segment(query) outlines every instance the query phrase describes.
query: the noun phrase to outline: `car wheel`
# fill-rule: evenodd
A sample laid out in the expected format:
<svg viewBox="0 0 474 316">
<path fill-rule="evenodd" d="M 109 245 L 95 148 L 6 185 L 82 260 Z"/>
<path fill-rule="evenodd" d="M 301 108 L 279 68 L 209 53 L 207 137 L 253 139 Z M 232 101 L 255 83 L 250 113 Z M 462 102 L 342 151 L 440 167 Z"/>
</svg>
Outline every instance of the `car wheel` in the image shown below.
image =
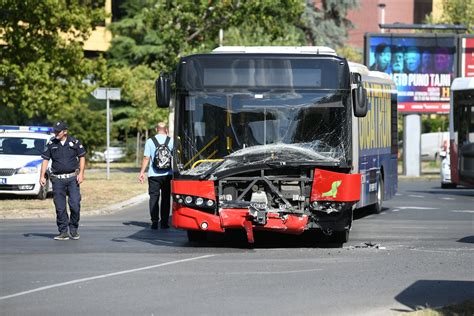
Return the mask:
<svg viewBox="0 0 474 316">
<path fill-rule="evenodd" d="M 41 200 L 45 200 L 47 197 L 49 189 L 49 179 L 47 179 L 46 182 L 45 186 L 40 186 L 40 189 L 38 194 L 37 195 L 37 199 Z"/>
<path fill-rule="evenodd" d="M 457 185 L 453 183 L 441 183 L 441 188 L 446 189 L 453 189 L 457 187 Z"/>
</svg>

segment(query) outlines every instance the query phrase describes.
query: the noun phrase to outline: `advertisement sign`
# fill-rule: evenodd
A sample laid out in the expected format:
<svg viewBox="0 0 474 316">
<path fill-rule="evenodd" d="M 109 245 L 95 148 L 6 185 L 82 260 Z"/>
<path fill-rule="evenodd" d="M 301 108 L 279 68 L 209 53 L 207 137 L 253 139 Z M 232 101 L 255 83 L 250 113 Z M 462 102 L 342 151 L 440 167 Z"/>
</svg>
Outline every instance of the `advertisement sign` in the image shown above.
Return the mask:
<svg viewBox="0 0 474 316">
<path fill-rule="evenodd" d="M 389 74 L 397 86 L 398 92 L 398 112 L 437 113 L 449 113 L 450 87 L 455 77 L 457 48 L 455 35 L 397 34 L 373 34 L 366 36 L 366 54 L 365 58 L 367 67 L 371 70 L 381 71 Z"/>
<path fill-rule="evenodd" d="M 461 77 L 474 77 L 474 37 L 470 36 L 470 37 L 466 36 L 466 37 L 461 38 Z"/>
</svg>

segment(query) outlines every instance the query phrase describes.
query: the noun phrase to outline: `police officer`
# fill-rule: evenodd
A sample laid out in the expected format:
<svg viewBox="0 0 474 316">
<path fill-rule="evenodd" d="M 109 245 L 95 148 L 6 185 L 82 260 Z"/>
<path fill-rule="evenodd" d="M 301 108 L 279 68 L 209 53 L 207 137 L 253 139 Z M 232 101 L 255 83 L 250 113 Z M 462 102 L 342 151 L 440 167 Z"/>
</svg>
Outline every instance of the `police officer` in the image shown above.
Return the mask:
<svg viewBox="0 0 474 316">
<path fill-rule="evenodd" d="M 80 216 L 80 202 L 81 198 L 80 191 L 80 185 L 84 179 L 85 157 L 86 152 L 81 142 L 68 134 L 68 127 L 65 122 L 59 121 L 53 126 L 55 136 L 50 139 L 47 145 L 47 149 L 42 153 L 43 163 L 42 161 L 40 183 L 43 187 L 46 183 L 45 173 L 50 159 L 52 160 L 51 169 L 51 179 L 53 187 L 53 198 L 56 210 L 57 220 L 59 235 L 54 237 L 55 240 L 68 240 L 70 236 L 74 241 L 79 239 L 78 227 Z M 70 217 L 68 217 L 66 206 L 66 195 L 69 195 L 69 199 Z"/>
</svg>

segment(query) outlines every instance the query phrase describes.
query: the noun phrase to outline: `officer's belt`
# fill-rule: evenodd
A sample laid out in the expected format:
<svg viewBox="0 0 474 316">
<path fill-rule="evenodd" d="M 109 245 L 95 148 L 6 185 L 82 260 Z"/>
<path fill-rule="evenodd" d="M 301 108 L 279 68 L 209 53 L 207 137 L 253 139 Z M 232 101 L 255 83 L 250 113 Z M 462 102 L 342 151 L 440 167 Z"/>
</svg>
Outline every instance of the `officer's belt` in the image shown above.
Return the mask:
<svg viewBox="0 0 474 316">
<path fill-rule="evenodd" d="M 52 178 L 61 179 L 65 179 L 70 178 L 76 176 L 77 176 L 78 172 L 76 170 L 75 172 L 64 174 L 56 174 L 52 173 L 51 176 Z"/>
</svg>

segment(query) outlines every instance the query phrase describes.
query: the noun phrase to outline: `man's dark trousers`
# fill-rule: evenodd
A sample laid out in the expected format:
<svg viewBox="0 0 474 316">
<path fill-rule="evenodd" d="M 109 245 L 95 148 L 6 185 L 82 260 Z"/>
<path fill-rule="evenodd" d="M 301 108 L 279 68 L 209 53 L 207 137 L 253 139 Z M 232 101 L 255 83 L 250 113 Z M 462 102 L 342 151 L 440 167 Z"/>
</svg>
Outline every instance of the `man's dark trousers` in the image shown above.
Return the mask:
<svg viewBox="0 0 474 316">
<path fill-rule="evenodd" d="M 60 233 L 67 233 L 69 228 L 69 232 L 73 233 L 77 232 L 80 216 L 80 200 L 81 202 L 80 188 L 76 176 L 65 179 L 52 179 L 53 189 L 53 198 L 56 210 L 57 218 L 57 225 Z M 68 201 L 70 212 L 70 219 L 68 216 L 66 205 L 66 196 L 69 195 Z"/>
<path fill-rule="evenodd" d="M 159 214 L 161 219 L 160 223 L 163 225 L 167 225 L 168 223 L 170 209 L 171 179 L 171 175 L 166 176 L 156 176 L 148 177 L 149 191 L 149 206 L 151 219 L 152 223 L 158 223 L 159 219 Z M 161 205 L 159 208 L 160 192 L 161 190 Z"/>
</svg>

